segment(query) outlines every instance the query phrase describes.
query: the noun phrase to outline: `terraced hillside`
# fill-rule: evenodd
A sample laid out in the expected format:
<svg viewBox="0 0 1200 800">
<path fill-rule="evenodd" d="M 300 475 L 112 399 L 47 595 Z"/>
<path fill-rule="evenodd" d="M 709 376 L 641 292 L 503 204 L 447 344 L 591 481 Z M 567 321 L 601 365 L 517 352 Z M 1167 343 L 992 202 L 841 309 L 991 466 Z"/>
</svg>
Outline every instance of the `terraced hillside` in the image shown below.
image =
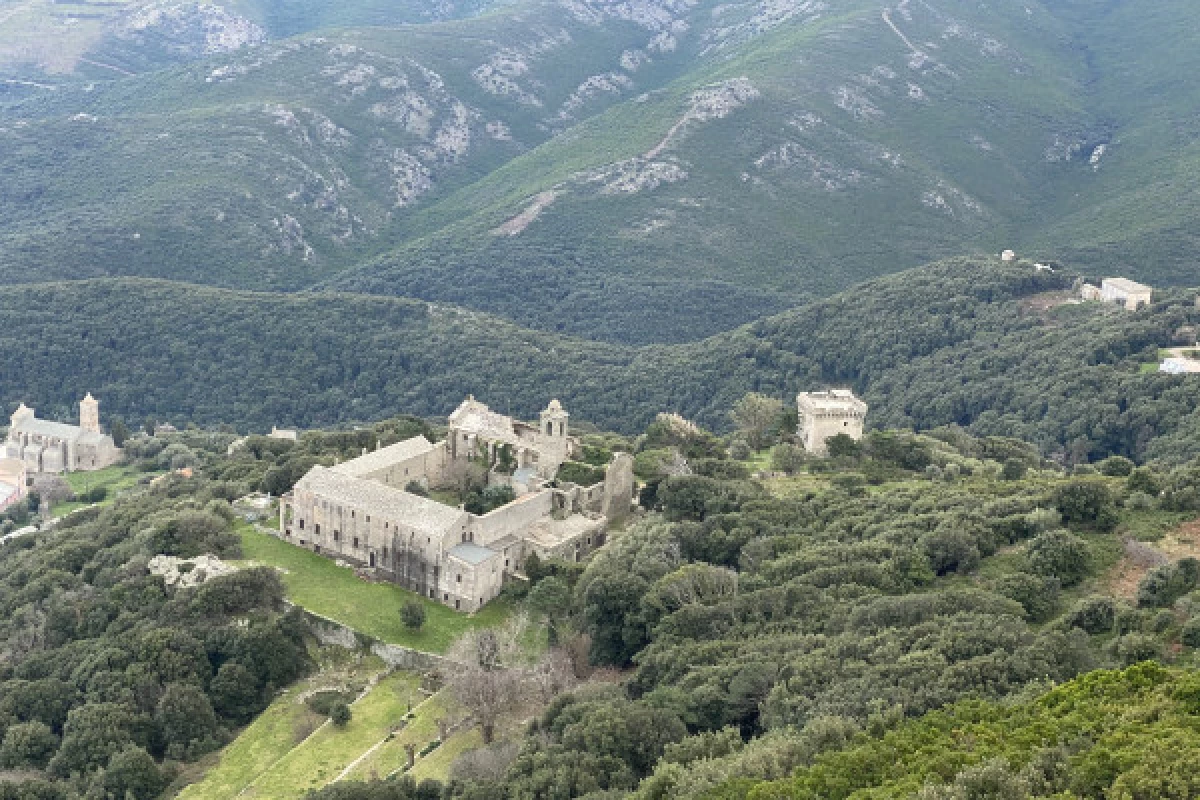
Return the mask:
<svg viewBox="0 0 1200 800">
<path fill-rule="evenodd" d="M 1194 91 L 1176 67 L 1193 59 L 1188 20 L 1198 12 L 1177 0 L 1106 6 L 1069 2 L 979 6 L 858 0 L 690 1 L 525 0 L 485 7 L 481 2 L 296 4 L 249 0 L 194 7 L 209 17 L 178 34 L 117 35 L 130 15 L 172 24 L 191 6 L 132 2 L 90 7 L 0 4 L 0 32 L 13 41 L 51 17 L 73 32 L 97 25 L 100 34 L 56 40 L 63 62 L 0 52 L 0 170 L 0 282 L 118 275 L 150 276 L 247 289 L 326 288 L 417 297 L 492 312 L 526 326 L 615 342 L 682 341 L 702 337 L 878 275 L 947 255 L 1023 244 L 1034 254 L 1120 267 L 1131 275 L 1186 283 L 1189 276 Z"/>
</svg>

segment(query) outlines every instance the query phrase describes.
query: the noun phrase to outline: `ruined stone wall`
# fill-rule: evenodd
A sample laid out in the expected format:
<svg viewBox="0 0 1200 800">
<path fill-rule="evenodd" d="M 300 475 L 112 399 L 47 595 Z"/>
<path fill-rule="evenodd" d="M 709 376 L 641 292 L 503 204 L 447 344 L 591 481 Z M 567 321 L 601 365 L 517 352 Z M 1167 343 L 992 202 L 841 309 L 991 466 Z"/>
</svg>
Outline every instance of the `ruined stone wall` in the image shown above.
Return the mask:
<svg viewBox="0 0 1200 800">
<path fill-rule="evenodd" d="M 453 662 L 442 656 L 398 645 L 385 643 L 360 633 L 341 623 L 314 613 L 305 609 L 304 614 L 316 639 L 323 645 L 340 647 L 349 650 L 362 650 L 370 652 L 383 660 L 389 666 L 394 668 L 425 672 L 433 671 Z"/>
<path fill-rule="evenodd" d="M 468 530 L 474 533 L 474 542 L 486 546 L 492 542 L 508 534 L 519 534 L 540 518 L 550 514 L 553 508 L 553 490 L 547 489 L 520 497 L 515 501 L 480 517 L 471 515 Z"/>
</svg>

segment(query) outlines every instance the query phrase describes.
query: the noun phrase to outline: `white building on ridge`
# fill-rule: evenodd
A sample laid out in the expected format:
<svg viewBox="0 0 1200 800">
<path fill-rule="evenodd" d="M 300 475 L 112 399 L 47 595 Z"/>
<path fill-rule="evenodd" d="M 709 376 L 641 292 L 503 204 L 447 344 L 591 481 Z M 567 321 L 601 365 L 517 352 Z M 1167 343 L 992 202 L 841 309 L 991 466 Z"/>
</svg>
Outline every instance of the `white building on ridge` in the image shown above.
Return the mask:
<svg viewBox="0 0 1200 800">
<path fill-rule="evenodd" d="M 827 451 L 827 439 L 843 433 L 856 440 L 861 439 L 868 407 L 866 403 L 855 396 L 852 391 L 843 389 L 832 389 L 827 391 L 800 393 L 797 398 L 798 418 L 798 434 L 805 449 L 812 454 L 825 455 Z"/>
</svg>

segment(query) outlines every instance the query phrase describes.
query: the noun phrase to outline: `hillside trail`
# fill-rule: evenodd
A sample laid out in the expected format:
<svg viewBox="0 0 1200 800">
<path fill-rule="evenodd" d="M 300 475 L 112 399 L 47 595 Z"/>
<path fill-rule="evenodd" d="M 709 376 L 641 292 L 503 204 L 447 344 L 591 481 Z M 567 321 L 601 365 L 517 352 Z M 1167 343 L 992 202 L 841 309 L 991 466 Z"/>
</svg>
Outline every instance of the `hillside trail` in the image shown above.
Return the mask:
<svg viewBox="0 0 1200 800">
<path fill-rule="evenodd" d="M 352 762 L 338 775 L 325 785 L 329 785 L 343 780 L 351 774 L 353 770 L 382 746 L 391 738 L 392 734 L 389 733 L 373 745 Z M 439 692 L 435 692 L 412 708 L 411 713 L 415 715 L 421 707 L 425 705 L 438 696 Z"/>
</svg>

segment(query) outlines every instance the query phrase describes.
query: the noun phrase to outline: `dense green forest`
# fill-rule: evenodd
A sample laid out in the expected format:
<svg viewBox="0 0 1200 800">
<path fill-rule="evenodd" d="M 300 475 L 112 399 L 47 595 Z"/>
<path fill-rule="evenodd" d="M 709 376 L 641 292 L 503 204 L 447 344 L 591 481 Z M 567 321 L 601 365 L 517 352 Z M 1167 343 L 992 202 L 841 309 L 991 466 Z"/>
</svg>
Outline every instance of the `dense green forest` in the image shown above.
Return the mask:
<svg viewBox="0 0 1200 800">
<path fill-rule="evenodd" d="M 784 441 L 771 454 L 777 477 L 749 479 L 750 464 L 726 457 L 724 443 L 676 418 L 662 417 L 637 439 L 642 504 L 650 513 L 582 565 L 550 562 L 531 567 L 525 603 L 567 648 L 587 644 L 591 666 L 621 669 L 622 680 L 588 681 L 556 698 L 512 741 L 487 745 L 441 785 L 405 780 L 336 783 L 312 795 L 323 800 L 541 799 L 794 798 L 1126 798 L 1191 797 L 1193 755 L 1182 742 L 1191 742 L 1200 629 L 1200 561 L 1188 556 L 1145 569 L 1129 592 L 1114 590 L 1109 577 L 1138 552 L 1149 551 L 1200 510 L 1200 483 L 1195 468 L 1137 468 L 1120 457 L 1069 472 L 1042 459 L 1033 446 L 1008 438 L 975 438 L 951 427 L 923 436 L 883 431 L 838 442 L 830 459 L 805 458 Z M 657 472 L 653 455 L 667 450 L 687 457 L 689 474 Z"/>
<path fill-rule="evenodd" d="M 469 392 L 502 411 L 530 416 L 557 395 L 578 420 L 627 433 L 642 428 L 661 410 L 675 410 L 719 430 L 728 427 L 727 409 L 748 390 L 788 399 L 797 391 L 832 385 L 849 385 L 869 400 L 871 426 L 928 428 L 952 423 L 983 434 L 1016 436 L 1071 462 L 1119 454 L 1141 460 L 1155 456 L 1184 462 L 1200 451 L 1192 377 L 1146 372 L 1163 346 L 1194 343 L 1200 315 L 1190 292 L 1162 292 L 1152 310 L 1128 313 L 1096 303 L 1050 307 L 1066 298 L 1074 276 L 988 260 L 956 259 L 900 273 L 696 343 L 638 348 L 590 342 L 522 329 L 487 316 L 410 300 L 355 295 L 246 293 L 134 280 L 106 280 L 16 287 L 0 296 L 0 314 L 10 321 L 0 333 L 0 402 L 10 409 L 23 400 L 46 417 L 70 419 L 84 390 L 101 399 L 104 418 L 120 415 L 136 428 L 145 417 L 264 431 L 273 425 L 307 427 L 382 419 L 400 412 L 444 416 Z"/>
<path fill-rule="evenodd" d="M 172 781 L 181 764 L 195 760 L 227 743 L 231 732 L 265 708 L 275 690 L 291 683 L 308 669 L 307 626 L 299 612 L 284 613 L 282 585 L 273 569 L 250 569 L 208 579 L 195 589 L 174 589 L 146 568 L 152 556 L 238 555 L 238 539 L 232 532 L 233 511 L 228 502 L 239 494 L 236 484 L 177 478 L 120 498 L 108 507 L 77 513 L 50 530 L 5 541 L 0 547 L 0 638 L 5 656 L 0 669 L 0 762 L 8 777 L 0 786 L 3 797 L 48 799 L 72 797 L 154 798 Z"/>
<path fill-rule="evenodd" d="M 788 411 L 759 396 L 776 420 L 736 414 L 737 432 L 721 438 L 675 415 L 661 414 L 636 437 L 590 433 L 584 454 L 597 460 L 613 448 L 634 451 L 642 516 L 583 564 L 534 560 L 526 566 L 529 582 L 506 589 L 506 602 L 532 615 L 551 649 L 576 654 L 577 685 L 556 690 L 526 722 L 503 726 L 504 737 L 460 757 L 445 781 L 335 782 L 313 795 L 321 800 L 418 800 L 679 798 L 990 797 L 972 786 L 1000 786 L 1006 797 L 1153 798 L 1157 787 L 1189 786 L 1189 759 L 1159 745 L 1190 729 L 1200 631 L 1200 560 L 1188 525 L 1200 512 L 1200 469 L 1161 463 L 1139 467 L 1121 456 L 1064 469 L 1027 442 L 944 427 L 920 434 L 875 429 L 858 442 L 839 436 L 826 459 L 807 456 L 791 441 Z M 227 454 L 233 434 L 197 430 L 128 440 L 127 453 L 146 472 L 190 465 L 196 474 L 142 483 L 100 507 L 76 513 L 52 528 L 0 544 L 1 637 L 6 655 L 0 675 L 0 761 L 15 780 L 0 780 L 0 796 L 44 800 L 81 796 L 147 799 L 197 773 L 191 763 L 221 746 L 312 664 L 304 617 L 284 610 L 281 579 L 269 568 L 249 568 L 187 588 L 169 586 L 146 568 L 151 555 L 239 554 L 230 501 L 251 490 L 284 491 L 309 467 L 437 428 L 408 416 L 354 431 L 310 431 L 295 442 L 253 436 Z M 1112 576 L 1134 569 L 1123 589 Z"/>
</svg>

